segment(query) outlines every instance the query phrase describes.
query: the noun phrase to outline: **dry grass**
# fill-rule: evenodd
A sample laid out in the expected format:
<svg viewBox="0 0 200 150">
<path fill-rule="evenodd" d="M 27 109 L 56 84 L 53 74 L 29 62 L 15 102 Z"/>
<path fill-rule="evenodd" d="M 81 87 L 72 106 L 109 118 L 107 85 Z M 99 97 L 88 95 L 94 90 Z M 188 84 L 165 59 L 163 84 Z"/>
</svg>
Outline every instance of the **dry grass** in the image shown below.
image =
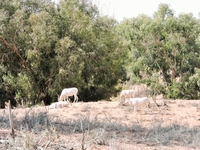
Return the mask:
<svg viewBox="0 0 200 150">
<path fill-rule="evenodd" d="M 43 107 L 37 107 L 22 109 L 12 109 L 12 116 L 16 135 L 14 139 L 9 136 L 9 125 L 8 114 L 6 110 L 0 110 L 0 149 L 4 150 L 5 149 L 9 150 L 18 149 L 26 150 L 39 149 L 52 150 L 56 149 L 61 150 L 76 150 L 85 149 L 89 150 L 96 149 L 122 150 L 143 149 L 198 149 L 200 146 L 200 129 L 198 126 L 194 126 L 188 123 L 181 123 L 177 120 L 172 120 L 166 124 L 166 118 L 156 117 L 159 113 L 163 111 L 165 107 L 153 109 L 147 114 L 142 113 L 143 109 L 137 114 L 133 116 L 131 107 L 114 105 L 113 102 L 94 102 L 89 105 L 82 103 L 74 105 L 71 109 L 69 108 L 52 110 L 48 110 Z M 185 104 L 174 103 L 170 104 L 172 109 L 176 104 L 178 108 L 185 109 L 187 103 Z M 161 114 L 171 118 L 174 114 L 173 109 L 167 110 L 166 108 L 166 113 Z M 190 109 L 197 108 L 199 105 L 190 103 Z M 71 111 L 76 108 L 73 113 Z"/>
</svg>

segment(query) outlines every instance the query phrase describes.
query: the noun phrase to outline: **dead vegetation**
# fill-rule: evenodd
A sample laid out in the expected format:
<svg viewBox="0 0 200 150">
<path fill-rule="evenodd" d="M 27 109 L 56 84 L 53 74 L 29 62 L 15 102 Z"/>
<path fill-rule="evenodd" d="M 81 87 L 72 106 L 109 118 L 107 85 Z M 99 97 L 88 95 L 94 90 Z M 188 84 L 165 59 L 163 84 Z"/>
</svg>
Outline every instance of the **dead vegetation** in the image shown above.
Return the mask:
<svg viewBox="0 0 200 150">
<path fill-rule="evenodd" d="M 107 149 L 118 150 L 147 149 L 198 149 L 200 145 L 199 107 L 199 101 L 184 101 L 178 100 L 174 101 L 166 100 L 156 100 L 161 107 L 157 107 L 155 103 L 151 100 L 151 108 L 149 112 L 144 114 L 144 110 L 141 108 L 136 115 L 134 112 L 134 108 L 130 106 L 119 105 L 119 102 L 109 102 L 105 101 L 84 103 L 80 102 L 73 105 L 67 108 L 53 109 L 49 110 L 44 107 L 39 106 L 31 108 L 20 108 L 12 109 L 11 114 L 13 121 L 13 127 L 15 131 L 15 137 L 10 136 L 9 114 L 7 110 L 0 110 L 0 149 L 6 149 L 10 150 L 15 149 L 30 149 L 50 150 L 55 149 L 62 150 L 77 150 L 84 149 L 88 150 L 97 149 L 109 150 Z"/>
</svg>

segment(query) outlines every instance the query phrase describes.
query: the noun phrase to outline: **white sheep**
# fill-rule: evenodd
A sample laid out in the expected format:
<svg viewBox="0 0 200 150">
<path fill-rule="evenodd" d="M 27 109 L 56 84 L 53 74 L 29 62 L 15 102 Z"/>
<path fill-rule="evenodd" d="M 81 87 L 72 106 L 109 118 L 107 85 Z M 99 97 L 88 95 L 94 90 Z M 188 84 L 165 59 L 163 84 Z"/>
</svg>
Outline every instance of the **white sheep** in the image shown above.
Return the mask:
<svg viewBox="0 0 200 150">
<path fill-rule="evenodd" d="M 78 89 L 75 87 L 71 88 L 64 88 L 62 91 L 60 96 L 58 96 L 58 101 L 65 101 L 67 99 L 68 102 L 69 100 L 69 96 L 74 96 L 74 102 L 78 102 L 78 98 L 77 93 L 78 95 Z"/>
<path fill-rule="evenodd" d="M 59 108 L 68 107 L 70 103 L 67 101 L 58 101 L 60 102 L 55 102 L 51 104 L 48 108 L 50 109 L 54 109 Z"/>
<path fill-rule="evenodd" d="M 137 110 L 137 106 L 141 106 L 145 105 L 148 109 L 150 105 L 149 99 L 146 97 L 142 97 L 140 98 L 130 98 L 125 100 L 125 103 L 127 103 L 134 106 L 134 112 L 138 111 Z"/>
<path fill-rule="evenodd" d="M 134 97 L 134 96 L 135 91 L 133 90 L 122 90 L 121 95 L 120 93 L 120 98 L 121 100 L 125 100 L 126 98 L 130 98 Z"/>
</svg>

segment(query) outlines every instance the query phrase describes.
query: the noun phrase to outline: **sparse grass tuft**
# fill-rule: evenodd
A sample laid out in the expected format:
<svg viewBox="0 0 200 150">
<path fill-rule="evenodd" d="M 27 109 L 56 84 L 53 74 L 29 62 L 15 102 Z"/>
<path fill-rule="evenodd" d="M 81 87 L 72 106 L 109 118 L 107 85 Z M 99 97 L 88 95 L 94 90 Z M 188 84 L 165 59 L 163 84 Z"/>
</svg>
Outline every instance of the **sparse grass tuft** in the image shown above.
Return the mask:
<svg viewBox="0 0 200 150">
<path fill-rule="evenodd" d="M 3 134 L 0 133 L 0 140 L 5 140 L 5 142 L 0 142 L 0 149 L 20 149 L 18 148 L 27 149 L 39 149 L 41 148 L 49 150 L 52 149 L 87 149 L 93 145 L 102 146 L 107 146 L 111 149 L 127 149 L 130 145 L 145 144 L 151 146 L 166 146 L 175 145 L 192 148 L 200 148 L 200 128 L 195 127 L 191 127 L 187 124 L 181 125 L 176 122 L 166 125 L 163 119 L 155 120 L 146 126 L 144 126 L 139 122 L 134 122 L 130 125 L 122 125 L 121 123 L 112 121 L 108 118 L 104 119 L 100 119 L 96 116 L 97 117 L 92 117 L 91 113 L 89 112 L 84 115 L 80 115 L 74 119 L 68 119 L 62 118 L 62 121 L 57 117 L 53 115 L 49 116 L 48 110 L 41 110 L 39 111 L 32 108 L 26 110 L 24 116 L 19 119 L 15 116 L 18 115 L 13 113 L 13 122 L 16 130 L 17 130 L 15 139 L 11 139 Z M 7 113 L 0 113 L 0 128 L 9 129 L 9 122 L 8 118 Z M 6 142 L 7 139 L 10 142 Z"/>
<path fill-rule="evenodd" d="M 142 138 L 143 140 L 138 139 L 134 142 L 146 142 L 150 144 L 165 145 L 163 146 L 174 145 L 187 146 L 191 147 L 196 146 L 200 146 L 200 129 L 198 128 L 190 128 L 188 124 L 182 125 L 180 125 L 176 122 L 169 125 L 163 125 L 163 122 L 157 120 L 157 122 L 151 124 L 153 125 L 149 128 L 146 128 L 144 132 L 145 132 L 144 136 Z"/>
</svg>

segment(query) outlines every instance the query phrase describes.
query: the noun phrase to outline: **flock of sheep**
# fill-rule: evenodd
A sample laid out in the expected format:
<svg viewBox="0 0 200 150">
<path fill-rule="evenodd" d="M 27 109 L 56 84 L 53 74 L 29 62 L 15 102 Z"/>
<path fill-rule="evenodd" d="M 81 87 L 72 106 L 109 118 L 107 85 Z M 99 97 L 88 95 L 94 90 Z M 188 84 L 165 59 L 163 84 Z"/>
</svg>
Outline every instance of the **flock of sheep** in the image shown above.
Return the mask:
<svg viewBox="0 0 200 150">
<path fill-rule="evenodd" d="M 70 96 L 74 96 L 74 101 L 72 102 L 78 102 L 78 98 L 77 93 L 78 95 L 78 89 L 75 87 L 71 88 L 64 88 L 61 93 L 59 97 L 58 95 L 58 102 L 52 103 L 49 107 L 49 109 L 53 109 L 67 107 L 72 104 L 69 98 Z M 122 90 L 121 94 L 120 95 L 120 100 L 125 103 L 134 106 L 134 112 L 136 112 L 138 106 L 145 105 L 148 109 L 149 107 L 149 99 L 147 97 L 135 98 L 134 97 L 135 91 L 133 90 Z"/>
<path fill-rule="evenodd" d="M 134 112 L 138 111 L 137 110 L 137 107 L 140 106 L 145 105 L 148 109 L 150 105 L 149 99 L 146 97 L 134 98 L 135 91 L 133 90 L 123 90 L 120 95 L 120 100 L 126 104 L 126 103 L 130 105 L 133 105 L 134 107 Z"/>
<path fill-rule="evenodd" d="M 52 103 L 49 107 L 49 109 L 53 109 L 67 107 L 70 105 L 71 105 L 71 100 L 70 102 L 69 96 L 74 96 L 74 102 L 78 102 L 78 95 L 77 97 L 78 93 L 78 89 L 75 87 L 71 88 L 64 88 L 61 93 L 60 96 L 58 94 L 58 102 L 56 102 Z"/>
</svg>

